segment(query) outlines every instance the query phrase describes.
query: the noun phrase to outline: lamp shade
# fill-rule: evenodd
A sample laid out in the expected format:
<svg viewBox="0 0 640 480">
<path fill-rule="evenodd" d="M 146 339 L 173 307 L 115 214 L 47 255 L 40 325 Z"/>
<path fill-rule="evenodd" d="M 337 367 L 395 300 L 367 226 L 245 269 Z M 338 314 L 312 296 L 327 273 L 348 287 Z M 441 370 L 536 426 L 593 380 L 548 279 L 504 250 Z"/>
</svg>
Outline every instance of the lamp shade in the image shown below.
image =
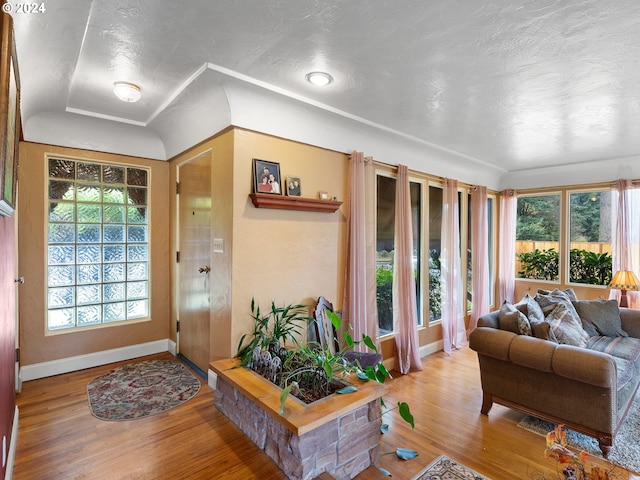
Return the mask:
<svg viewBox="0 0 640 480">
<path fill-rule="evenodd" d="M 622 290 L 640 290 L 640 281 L 633 271 L 617 271 L 609 284 L 610 288 Z"/>
</svg>

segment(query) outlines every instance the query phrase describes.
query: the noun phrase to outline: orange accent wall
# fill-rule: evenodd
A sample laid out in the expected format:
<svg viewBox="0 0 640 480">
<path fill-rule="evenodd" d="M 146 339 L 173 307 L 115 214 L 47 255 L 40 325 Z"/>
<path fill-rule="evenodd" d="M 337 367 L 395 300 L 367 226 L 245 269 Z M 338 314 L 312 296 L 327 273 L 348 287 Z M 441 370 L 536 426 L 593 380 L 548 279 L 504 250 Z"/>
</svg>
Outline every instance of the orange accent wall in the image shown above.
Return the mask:
<svg viewBox="0 0 640 480">
<path fill-rule="evenodd" d="M 104 153 L 23 142 L 20 147 L 19 230 L 20 273 L 25 279 L 25 284 L 20 287 L 20 309 L 21 365 L 27 365 L 169 338 L 170 287 L 169 282 L 170 257 L 169 248 L 169 164 L 164 162 Z M 112 325 L 101 328 L 46 336 L 46 217 L 46 164 L 45 157 L 46 153 L 139 166 L 151 167 L 150 205 L 151 213 L 150 253 L 151 257 L 151 295 L 150 299 L 151 317 L 149 321 L 125 325 Z"/>
</svg>

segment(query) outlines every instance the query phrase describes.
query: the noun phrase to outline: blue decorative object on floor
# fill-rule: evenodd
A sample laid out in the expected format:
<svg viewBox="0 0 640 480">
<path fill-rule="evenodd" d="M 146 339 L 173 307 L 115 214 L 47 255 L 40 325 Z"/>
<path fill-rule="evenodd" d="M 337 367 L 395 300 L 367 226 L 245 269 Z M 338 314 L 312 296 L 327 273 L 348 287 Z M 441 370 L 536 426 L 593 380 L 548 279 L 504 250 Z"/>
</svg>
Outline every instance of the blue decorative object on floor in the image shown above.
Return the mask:
<svg viewBox="0 0 640 480">
<path fill-rule="evenodd" d="M 412 480 L 440 480 L 444 479 L 451 480 L 490 480 L 489 478 L 478 473 L 462 464 L 451 459 L 444 455 L 440 455 L 430 464 L 413 477 Z"/>
<path fill-rule="evenodd" d="M 98 419 L 110 421 L 119 421 L 137 419 L 160 413 L 180 405 L 195 396 L 200 389 L 200 382 L 183 363 L 177 361 L 159 360 L 149 360 L 125 365 L 114 369 L 109 372 L 94 379 L 87 386 L 89 405 L 92 414 Z"/>
</svg>

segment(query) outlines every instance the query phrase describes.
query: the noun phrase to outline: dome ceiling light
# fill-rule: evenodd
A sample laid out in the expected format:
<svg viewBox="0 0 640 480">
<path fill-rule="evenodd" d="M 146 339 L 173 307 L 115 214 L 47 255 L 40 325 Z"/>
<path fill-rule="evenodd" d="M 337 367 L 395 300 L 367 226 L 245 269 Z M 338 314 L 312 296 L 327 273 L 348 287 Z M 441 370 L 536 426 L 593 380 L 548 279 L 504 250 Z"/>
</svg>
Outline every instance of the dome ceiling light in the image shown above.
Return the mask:
<svg viewBox="0 0 640 480">
<path fill-rule="evenodd" d="M 124 82 L 115 82 L 114 85 L 114 94 L 121 100 L 125 102 L 137 102 L 141 97 L 141 89 L 136 85 L 130 83 Z"/>
<path fill-rule="evenodd" d="M 325 86 L 330 84 L 333 80 L 332 76 L 325 72 L 312 72 L 305 75 L 306 80 L 316 86 Z"/>
</svg>

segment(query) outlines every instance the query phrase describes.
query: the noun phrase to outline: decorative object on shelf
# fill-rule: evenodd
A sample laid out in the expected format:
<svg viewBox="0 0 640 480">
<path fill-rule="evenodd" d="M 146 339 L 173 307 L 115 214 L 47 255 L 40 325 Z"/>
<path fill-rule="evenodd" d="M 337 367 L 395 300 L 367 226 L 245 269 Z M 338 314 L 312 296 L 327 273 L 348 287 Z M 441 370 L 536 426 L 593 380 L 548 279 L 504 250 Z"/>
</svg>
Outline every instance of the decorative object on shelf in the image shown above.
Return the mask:
<svg viewBox="0 0 640 480">
<path fill-rule="evenodd" d="M 301 181 L 299 177 L 292 176 L 288 176 L 286 181 L 287 189 L 286 191 L 288 196 L 301 196 Z"/>
<path fill-rule="evenodd" d="M 0 215 L 10 216 L 14 211 L 17 179 L 18 150 L 20 135 L 20 84 L 16 60 L 16 54 L 13 36 L 12 20 L 10 15 L 3 15 L 0 21 L 3 27 L 0 31 L 2 36 L 0 58 L 0 91 L 4 92 L 0 97 L 0 144 Z"/>
<path fill-rule="evenodd" d="M 321 191 L 319 193 L 319 198 L 322 200 L 329 200 L 329 194 L 327 192 Z"/>
<path fill-rule="evenodd" d="M 280 169 L 279 163 L 253 158 L 253 189 L 254 193 L 262 193 L 267 194 L 282 195 Z"/>
<path fill-rule="evenodd" d="M 621 290 L 621 294 L 619 306 L 622 307 L 628 307 L 628 303 L 627 290 L 640 290 L 640 281 L 634 272 L 621 270 L 616 272 L 609 285 L 610 288 Z"/>
<path fill-rule="evenodd" d="M 313 198 L 309 198 L 288 196 L 281 196 L 257 193 L 249 194 L 252 204 L 257 208 L 279 209 L 331 213 L 336 211 L 343 203 L 339 201 L 323 200 Z"/>
</svg>

